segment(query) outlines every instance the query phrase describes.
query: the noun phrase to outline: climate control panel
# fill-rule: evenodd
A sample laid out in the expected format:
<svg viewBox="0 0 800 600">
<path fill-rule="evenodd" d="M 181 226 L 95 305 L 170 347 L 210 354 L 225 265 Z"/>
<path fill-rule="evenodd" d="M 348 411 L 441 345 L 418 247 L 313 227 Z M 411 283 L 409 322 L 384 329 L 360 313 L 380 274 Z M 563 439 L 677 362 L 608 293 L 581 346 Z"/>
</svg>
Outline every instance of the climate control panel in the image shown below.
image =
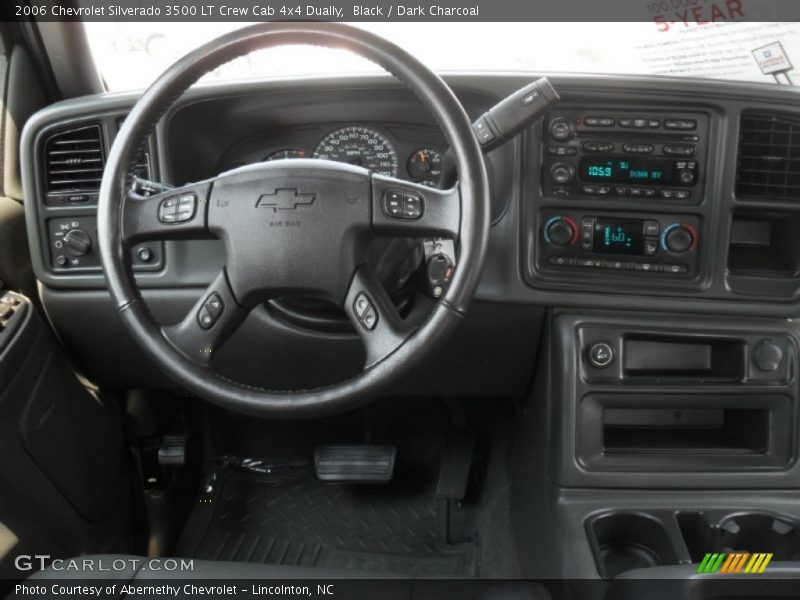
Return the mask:
<svg viewBox="0 0 800 600">
<path fill-rule="evenodd" d="M 643 214 L 601 214 L 587 211 L 550 209 L 541 211 L 538 220 L 537 250 L 535 260 L 540 270 L 575 268 L 650 273 L 692 277 L 696 274 L 701 226 L 699 217 L 691 215 Z"/>
</svg>

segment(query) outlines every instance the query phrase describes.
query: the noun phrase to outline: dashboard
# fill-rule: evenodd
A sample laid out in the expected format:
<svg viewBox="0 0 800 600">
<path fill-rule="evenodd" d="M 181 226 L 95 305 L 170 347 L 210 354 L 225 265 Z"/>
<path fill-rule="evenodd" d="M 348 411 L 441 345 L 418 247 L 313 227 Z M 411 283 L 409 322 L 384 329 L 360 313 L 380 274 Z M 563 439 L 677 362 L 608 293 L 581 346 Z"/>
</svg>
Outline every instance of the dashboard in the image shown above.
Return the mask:
<svg viewBox="0 0 800 600">
<path fill-rule="evenodd" d="M 489 248 L 477 300 L 501 305 L 606 309 L 687 314 L 721 314 L 787 318 L 800 314 L 800 141 L 799 93 L 789 87 L 663 78 L 553 76 L 549 78 L 562 98 L 542 120 L 485 156 L 491 189 L 492 223 Z M 137 168 L 142 176 L 175 185 L 200 180 L 243 164 L 302 156 L 349 162 L 431 186 L 439 185 L 447 144 L 431 116 L 413 95 L 388 77 L 368 77 L 269 81 L 199 86 L 188 91 L 163 118 L 144 149 Z M 53 105 L 31 118 L 23 134 L 23 174 L 27 225 L 34 267 L 46 309 L 64 337 L 78 339 L 88 328 L 101 337 L 111 321 L 91 322 L 110 310 L 96 250 L 96 201 L 104 160 L 122 121 L 136 100 L 135 93 L 87 97 Z M 225 249 L 217 239 L 152 243 L 130 249 L 134 273 L 156 315 L 165 322 L 177 320 L 225 262 Z M 447 78 L 472 120 L 537 75 L 456 75 Z M 307 321 L 301 327 L 272 312 L 260 316 L 269 326 L 319 340 L 328 334 Z M 62 157 L 80 161 L 78 182 L 58 167 Z M 92 360 L 104 360 L 99 348 Z"/>
</svg>

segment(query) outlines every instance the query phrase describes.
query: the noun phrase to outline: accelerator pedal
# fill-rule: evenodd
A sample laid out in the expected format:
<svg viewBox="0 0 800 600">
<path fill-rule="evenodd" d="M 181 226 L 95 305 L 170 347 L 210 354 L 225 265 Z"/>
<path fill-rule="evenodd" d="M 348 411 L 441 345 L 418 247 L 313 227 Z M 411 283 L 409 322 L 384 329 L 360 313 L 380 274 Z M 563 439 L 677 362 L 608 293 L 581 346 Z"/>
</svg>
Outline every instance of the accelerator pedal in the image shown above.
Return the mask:
<svg viewBox="0 0 800 600">
<path fill-rule="evenodd" d="M 340 446 L 322 446 L 315 448 L 314 459 L 316 474 L 319 480 L 324 482 L 351 483 L 386 483 L 391 481 L 394 472 L 396 453 L 396 448 L 392 446 L 338 445 Z"/>
</svg>

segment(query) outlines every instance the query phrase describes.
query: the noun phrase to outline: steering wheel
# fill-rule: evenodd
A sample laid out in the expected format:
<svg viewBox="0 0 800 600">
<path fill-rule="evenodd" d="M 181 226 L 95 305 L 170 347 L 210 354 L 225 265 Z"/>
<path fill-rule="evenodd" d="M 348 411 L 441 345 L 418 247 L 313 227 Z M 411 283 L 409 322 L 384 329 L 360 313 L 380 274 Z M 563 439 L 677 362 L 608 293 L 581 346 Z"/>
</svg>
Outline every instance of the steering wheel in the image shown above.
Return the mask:
<svg viewBox="0 0 800 600">
<path fill-rule="evenodd" d="M 463 318 L 477 286 L 486 251 L 490 219 L 488 185 L 482 154 L 462 106 L 443 80 L 398 46 L 365 31 L 339 23 L 264 23 L 234 31 L 198 48 L 174 64 L 147 89 L 130 112 L 109 153 L 99 195 L 98 230 L 101 260 L 112 299 L 123 322 L 148 356 L 177 383 L 213 403 L 248 414 L 289 418 L 325 415 L 349 409 L 374 397 L 387 384 L 430 356 Z M 213 178 L 144 196 L 131 191 L 136 156 L 160 118 L 184 91 L 207 72 L 251 51 L 288 44 L 305 44 L 347 50 L 376 63 L 407 85 L 434 115 L 452 148 L 460 181 L 448 190 L 437 190 L 342 163 L 308 159 L 283 160 L 240 167 Z M 366 362 L 362 371 L 350 380 L 323 388 L 294 391 L 268 390 L 232 381 L 210 367 L 211 358 L 254 308 L 270 298 L 299 294 L 331 300 L 344 309 L 365 346 Z M 160 326 L 149 313 L 132 274 L 129 247 L 144 240 L 205 238 L 220 237 L 227 249 L 227 263 L 183 320 L 176 325 Z M 449 287 L 422 322 L 412 326 L 402 318 L 366 261 L 368 244 L 378 236 L 441 237 L 455 239 L 459 259 Z"/>
</svg>

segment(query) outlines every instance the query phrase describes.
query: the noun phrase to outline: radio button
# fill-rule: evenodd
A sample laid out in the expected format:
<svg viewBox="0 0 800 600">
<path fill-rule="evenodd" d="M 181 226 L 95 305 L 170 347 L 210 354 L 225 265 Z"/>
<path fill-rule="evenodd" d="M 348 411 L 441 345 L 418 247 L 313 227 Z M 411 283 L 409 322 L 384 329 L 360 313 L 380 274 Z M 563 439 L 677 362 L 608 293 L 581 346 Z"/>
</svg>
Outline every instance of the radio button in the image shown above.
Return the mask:
<svg viewBox="0 0 800 600">
<path fill-rule="evenodd" d="M 627 196 L 629 192 L 628 188 L 623 186 L 619 186 L 615 188 L 615 191 L 616 195 L 621 196 Z"/>
<path fill-rule="evenodd" d="M 618 121 L 618 126 L 627 128 L 632 126 L 632 118 L 620 118 Z"/>
<path fill-rule="evenodd" d="M 678 190 L 662 189 L 661 194 L 662 198 L 669 199 L 687 199 L 691 197 L 691 192 L 688 190 Z"/>
<path fill-rule="evenodd" d="M 643 195 L 644 193 L 643 189 L 638 187 L 632 187 L 630 188 L 629 189 L 629 195 L 633 197 L 639 197 Z"/>
<path fill-rule="evenodd" d="M 582 145 L 582 149 L 587 152 L 608 153 L 614 151 L 614 143 L 584 142 Z"/>
<path fill-rule="evenodd" d="M 644 196 L 649 197 L 654 197 L 656 194 L 656 189 L 652 188 L 645 188 L 644 191 Z"/>
<path fill-rule="evenodd" d="M 690 119 L 669 119 L 664 121 L 664 126 L 666 129 L 681 130 L 692 130 L 696 129 L 697 125 L 697 121 Z"/>
<path fill-rule="evenodd" d="M 649 144 L 641 144 L 635 145 L 627 144 L 623 144 L 622 148 L 624 152 L 628 153 L 637 154 L 648 154 L 653 152 L 653 146 Z"/>
<path fill-rule="evenodd" d="M 636 118 L 634 119 L 633 120 L 633 127 L 636 128 L 644 128 L 648 125 L 646 119 L 640 118 Z"/>
<path fill-rule="evenodd" d="M 550 172 L 551 179 L 557 184 L 566 184 L 571 182 L 574 176 L 574 168 L 566 163 L 556 163 L 551 167 Z"/>
<path fill-rule="evenodd" d="M 583 120 L 586 126 L 595 127 L 609 127 L 614 125 L 615 121 L 613 118 L 607 117 L 587 117 Z"/>
<path fill-rule="evenodd" d="M 667 155 L 689 157 L 694 156 L 696 150 L 694 146 L 680 145 L 663 145 L 663 153 Z"/>
<path fill-rule="evenodd" d="M 558 156 L 572 156 L 577 154 L 578 150 L 576 147 L 570 146 L 548 146 L 548 154 Z"/>
<path fill-rule="evenodd" d="M 649 119 L 647 123 L 648 128 L 653 129 L 659 128 L 661 124 L 660 120 L 656 119 Z"/>
</svg>

